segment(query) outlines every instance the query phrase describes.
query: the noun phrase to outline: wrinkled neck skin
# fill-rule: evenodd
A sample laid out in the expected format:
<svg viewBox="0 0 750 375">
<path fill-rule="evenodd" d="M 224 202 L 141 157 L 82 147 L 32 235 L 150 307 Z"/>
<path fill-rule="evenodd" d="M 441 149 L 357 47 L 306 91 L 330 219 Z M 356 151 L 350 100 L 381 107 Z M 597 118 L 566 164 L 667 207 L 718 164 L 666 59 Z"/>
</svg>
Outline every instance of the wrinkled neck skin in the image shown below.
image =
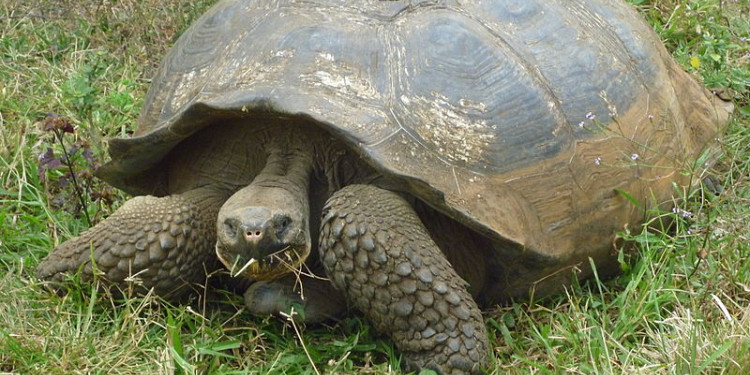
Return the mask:
<svg viewBox="0 0 750 375">
<path fill-rule="evenodd" d="M 307 124 L 282 124 L 260 130 L 252 136 L 254 141 L 259 141 L 266 157 L 265 165 L 251 183 L 231 196 L 221 208 L 217 222 L 217 255 L 232 273 L 256 279 L 279 277 L 278 271 L 270 270 L 278 265 L 278 261 L 273 265 L 260 261 L 276 254 L 283 253 L 283 259 L 297 266 L 307 258 L 314 243 L 319 220 L 316 216 L 327 195 L 347 183 L 362 182 L 372 178 L 373 173 L 358 157 L 354 157 L 326 133 Z"/>
<path fill-rule="evenodd" d="M 261 200 L 267 199 L 266 194 L 274 195 L 275 191 L 280 190 L 292 196 L 301 198 L 291 204 L 308 206 L 307 197 L 314 162 L 315 150 L 315 142 L 303 135 L 295 134 L 291 131 L 281 131 L 267 138 L 263 146 L 267 156 L 266 165 L 249 186 L 245 188 L 249 195 L 253 195 L 254 199 Z"/>
</svg>

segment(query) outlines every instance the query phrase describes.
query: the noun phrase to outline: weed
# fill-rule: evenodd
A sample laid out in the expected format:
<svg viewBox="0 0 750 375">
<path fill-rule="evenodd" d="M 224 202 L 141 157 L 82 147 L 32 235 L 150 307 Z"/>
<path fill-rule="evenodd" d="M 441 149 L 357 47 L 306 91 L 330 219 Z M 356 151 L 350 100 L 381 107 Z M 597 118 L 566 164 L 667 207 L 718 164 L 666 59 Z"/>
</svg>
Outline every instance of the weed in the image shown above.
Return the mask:
<svg viewBox="0 0 750 375">
<path fill-rule="evenodd" d="M 93 173 L 100 165 L 88 142 L 82 139 L 77 140 L 71 146 L 66 147 L 65 134 L 73 134 L 75 130 L 68 120 L 54 115 L 48 115 L 42 124 L 42 129 L 53 134 L 55 143 L 46 147 L 46 151 L 39 157 L 37 174 L 45 187 L 50 205 L 53 209 L 64 209 L 78 218 L 82 212 L 89 227 L 94 224 L 88 212 L 88 201 L 92 200 L 104 205 L 111 210 L 116 196 L 112 188 L 94 177 Z M 58 146 L 60 151 L 56 153 L 53 146 Z M 63 169 L 65 173 L 55 173 Z"/>
</svg>

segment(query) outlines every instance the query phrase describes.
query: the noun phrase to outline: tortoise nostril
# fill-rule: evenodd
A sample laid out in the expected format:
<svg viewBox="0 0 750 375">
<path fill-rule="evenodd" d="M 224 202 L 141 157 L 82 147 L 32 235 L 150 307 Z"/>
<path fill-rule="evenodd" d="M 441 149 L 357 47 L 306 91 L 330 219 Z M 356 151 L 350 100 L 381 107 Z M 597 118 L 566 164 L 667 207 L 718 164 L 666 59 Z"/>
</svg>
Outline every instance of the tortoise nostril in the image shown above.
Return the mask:
<svg viewBox="0 0 750 375">
<path fill-rule="evenodd" d="M 256 242 L 260 240 L 263 236 L 263 232 L 260 230 L 255 229 L 257 230 L 246 230 L 245 233 L 245 239 L 249 242 Z"/>
</svg>

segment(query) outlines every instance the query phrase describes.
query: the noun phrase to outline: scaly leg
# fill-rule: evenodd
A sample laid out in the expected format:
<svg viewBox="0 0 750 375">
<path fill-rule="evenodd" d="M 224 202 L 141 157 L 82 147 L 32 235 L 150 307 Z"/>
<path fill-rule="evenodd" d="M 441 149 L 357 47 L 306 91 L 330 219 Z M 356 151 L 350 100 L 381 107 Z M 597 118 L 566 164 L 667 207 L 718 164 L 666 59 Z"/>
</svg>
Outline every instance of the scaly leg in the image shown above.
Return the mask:
<svg viewBox="0 0 750 375">
<path fill-rule="evenodd" d="M 480 373 L 480 368 L 485 367 L 488 360 L 488 336 L 479 308 L 467 290 L 467 283 L 461 279 L 441 251 L 433 241 L 413 209 L 403 198 L 389 191 L 366 185 L 351 185 L 335 193 L 328 201 L 324 209 L 320 239 L 321 259 L 334 285 L 343 292 L 347 299 L 369 319 L 379 331 L 390 335 L 405 357 L 410 369 L 429 368 L 443 374 Z"/>
<path fill-rule="evenodd" d="M 37 277 L 49 281 L 57 289 L 64 280 L 64 275 L 80 271 L 81 279 L 92 280 L 94 269 L 105 284 L 116 286 L 124 290 L 130 285 L 138 285 L 146 290 L 153 288 L 157 295 L 170 298 L 178 298 L 190 289 L 190 284 L 204 282 L 207 272 L 218 268 L 214 253 L 216 238 L 216 220 L 219 208 L 227 198 L 225 193 L 209 188 L 201 188 L 181 194 L 163 197 L 143 196 L 132 198 L 108 218 L 54 249 L 37 268 Z"/>
</svg>

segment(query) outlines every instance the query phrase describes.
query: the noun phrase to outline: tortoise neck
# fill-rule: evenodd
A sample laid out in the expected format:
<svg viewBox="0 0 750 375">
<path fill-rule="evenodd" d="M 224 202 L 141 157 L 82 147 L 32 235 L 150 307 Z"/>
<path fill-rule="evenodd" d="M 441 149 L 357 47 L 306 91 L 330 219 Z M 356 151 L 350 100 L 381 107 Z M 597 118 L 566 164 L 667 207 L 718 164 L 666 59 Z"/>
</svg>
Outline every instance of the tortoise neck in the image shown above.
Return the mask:
<svg viewBox="0 0 750 375">
<path fill-rule="evenodd" d="M 260 187 L 283 188 L 301 196 L 307 194 L 314 163 L 315 152 L 314 141 L 308 137 L 308 133 L 290 130 L 282 131 L 278 130 L 269 135 L 263 147 L 267 156 L 266 164 L 251 184 Z"/>
<path fill-rule="evenodd" d="M 274 127 L 264 134 L 262 145 L 266 158 L 265 166 L 251 184 L 261 187 L 280 187 L 306 196 L 314 180 L 325 184 L 328 194 L 350 184 L 380 184 L 384 177 L 378 173 L 357 154 L 331 135 L 313 125 L 306 124 L 301 126 L 290 126 Z"/>
</svg>

